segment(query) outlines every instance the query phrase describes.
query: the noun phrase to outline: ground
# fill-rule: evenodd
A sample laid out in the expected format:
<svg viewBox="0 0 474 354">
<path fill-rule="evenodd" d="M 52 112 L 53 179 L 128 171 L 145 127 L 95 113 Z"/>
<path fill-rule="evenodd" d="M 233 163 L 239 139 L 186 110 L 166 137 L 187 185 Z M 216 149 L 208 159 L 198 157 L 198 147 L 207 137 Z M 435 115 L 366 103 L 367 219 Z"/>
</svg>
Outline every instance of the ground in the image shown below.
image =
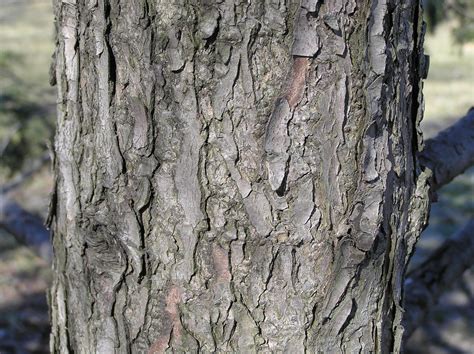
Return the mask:
<svg viewBox="0 0 474 354">
<path fill-rule="evenodd" d="M 24 247 L 15 242 L 13 237 L 0 230 L 0 353 L 39 353 L 48 352 L 48 335 L 49 331 L 46 292 L 50 277 L 49 266 Z M 21 59 L 8 62 L 8 71 L 27 88 L 25 101 L 38 103 L 45 107 L 54 106 L 54 92 L 48 85 L 48 73 L 53 44 L 52 14 L 50 0 L 0 0 L 0 41 L 2 48 L 0 55 L 0 66 L 7 52 Z M 427 36 L 426 51 L 431 57 L 430 72 L 424 88 L 426 107 L 423 129 L 427 137 L 433 136 L 436 132 L 450 124 L 467 112 L 468 108 L 474 105 L 474 44 L 466 45 L 462 48 L 453 44 L 449 29 L 451 24 L 440 26 L 435 34 Z M 408 344 L 409 353 L 470 353 L 474 345 L 474 271 L 467 271 L 462 278 L 453 280 L 453 290 L 447 293 L 431 314 L 425 325 L 414 334 Z M 422 236 L 411 266 L 421 262 L 447 237 L 474 214 L 474 167 L 439 192 L 439 203 L 433 204 L 430 225 Z M 23 188 L 16 191 L 12 197 L 26 208 L 44 217 L 47 211 L 48 196 L 52 184 L 48 166 Z M 5 76 L 0 76 L 0 93 L 12 89 L 13 81 Z M 0 185 L 4 175 L 0 165 Z M 0 131 L 0 142 L 4 132 Z"/>
</svg>

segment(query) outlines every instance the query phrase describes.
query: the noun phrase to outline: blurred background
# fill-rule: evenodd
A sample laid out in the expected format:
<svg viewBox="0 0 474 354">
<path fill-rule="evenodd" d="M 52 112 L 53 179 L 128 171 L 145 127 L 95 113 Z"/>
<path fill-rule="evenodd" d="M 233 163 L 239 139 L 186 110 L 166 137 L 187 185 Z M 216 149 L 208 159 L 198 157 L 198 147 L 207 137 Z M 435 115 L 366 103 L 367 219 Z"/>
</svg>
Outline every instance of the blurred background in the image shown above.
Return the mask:
<svg viewBox="0 0 474 354">
<path fill-rule="evenodd" d="M 13 204 L 19 218 L 45 220 L 52 183 L 47 149 L 54 133 L 55 111 L 55 89 L 48 84 L 54 34 L 51 0 L 0 0 L 0 209 L 6 200 Z M 474 104 L 474 0 L 425 0 L 425 20 L 429 23 L 424 49 L 430 57 L 429 75 L 424 85 L 425 103 L 425 117 L 422 125 L 426 138 L 432 137 L 464 115 Z M 49 263 L 14 238 L 12 229 L 5 226 L 5 218 L 0 210 L 0 353 L 47 353 L 49 328 L 46 290 L 50 281 Z M 453 289 L 445 294 L 436 308 L 431 313 L 424 326 L 416 331 L 409 341 L 408 351 L 412 353 L 474 353 L 474 269 L 470 269 L 461 279 L 453 279 Z M 474 217 L 474 169 L 472 168 L 440 191 L 439 201 L 432 206 L 430 224 L 423 234 L 412 262 L 412 267 L 421 262 L 445 239 L 450 236 L 470 218 Z"/>
</svg>

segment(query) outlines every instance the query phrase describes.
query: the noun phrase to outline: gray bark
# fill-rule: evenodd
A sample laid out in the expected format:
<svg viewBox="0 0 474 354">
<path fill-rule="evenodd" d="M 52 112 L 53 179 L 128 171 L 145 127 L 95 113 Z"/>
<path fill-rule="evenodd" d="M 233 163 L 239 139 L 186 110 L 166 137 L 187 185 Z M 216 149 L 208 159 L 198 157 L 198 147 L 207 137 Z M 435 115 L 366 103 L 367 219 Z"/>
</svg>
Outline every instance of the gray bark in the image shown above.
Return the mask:
<svg viewBox="0 0 474 354">
<path fill-rule="evenodd" d="M 57 28 L 56 77 L 59 98 L 55 162 L 56 184 L 51 213 L 55 257 L 51 304 L 52 327 L 51 348 L 53 352 L 110 353 L 173 352 L 398 352 L 401 344 L 402 288 L 405 267 L 428 214 L 428 173 L 420 170 L 415 157 L 420 147 L 419 121 L 421 117 L 422 31 L 418 1 L 357 1 L 277 0 L 239 1 L 55 0 Z"/>
</svg>

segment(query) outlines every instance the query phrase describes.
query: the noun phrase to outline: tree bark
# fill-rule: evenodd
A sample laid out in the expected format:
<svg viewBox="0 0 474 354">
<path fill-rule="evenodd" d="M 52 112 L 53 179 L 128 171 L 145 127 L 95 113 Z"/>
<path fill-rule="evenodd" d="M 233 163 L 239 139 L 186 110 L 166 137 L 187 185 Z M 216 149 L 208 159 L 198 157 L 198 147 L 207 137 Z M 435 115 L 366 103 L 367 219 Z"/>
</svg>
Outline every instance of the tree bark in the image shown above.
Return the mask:
<svg viewBox="0 0 474 354">
<path fill-rule="evenodd" d="M 52 351 L 89 353 L 234 352 L 399 352 L 403 330 L 401 325 L 404 270 L 418 236 L 426 222 L 429 205 L 427 173 L 419 167 L 415 156 L 422 143 L 419 130 L 422 108 L 420 77 L 426 72 L 422 50 L 422 26 L 418 1 L 357 1 L 277 0 L 242 1 L 54 0 L 57 29 L 56 72 L 59 100 L 55 155 L 56 186 L 51 211 L 54 251 L 54 281 L 51 291 Z"/>
</svg>

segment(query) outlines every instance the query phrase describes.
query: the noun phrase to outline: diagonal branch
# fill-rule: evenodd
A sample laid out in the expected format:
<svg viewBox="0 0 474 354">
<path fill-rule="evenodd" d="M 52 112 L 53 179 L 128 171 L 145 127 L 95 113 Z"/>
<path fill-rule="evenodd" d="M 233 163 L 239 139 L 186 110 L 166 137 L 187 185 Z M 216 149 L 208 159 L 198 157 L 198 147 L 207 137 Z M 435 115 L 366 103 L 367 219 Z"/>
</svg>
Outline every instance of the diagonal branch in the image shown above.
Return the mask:
<svg viewBox="0 0 474 354">
<path fill-rule="evenodd" d="M 433 171 L 433 176 L 431 182 L 431 188 L 434 192 L 452 180 L 452 179 L 461 174 L 468 168 L 474 164 L 474 106 L 468 113 L 455 124 L 439 133 L 435 138 L 426 141 L 424 150 L 420 153 L 419 158 L 422 165 L 429 168 Z"/>
<path fill-rule="evenodd" d="M 49 263 L 52 259 L 52 248 L 50 242 L 49 232 L 44 225 L 43 221 L 37 216 L 25 210 L 20 206 L 8 198 L 7 194 L 20 186 L 42 169 L 45 164 L 51 160 L 49 154 L 45 153 L 37 160 L 32 162 L 28 169 L 9 182 L 0 187 L 0 227 L 4 229 L 15 237 L 18 242 L 26 246 Z"/>
<path fill-rule="evenodd" d="M 464 272 L 474 264 L 474 219 L 471 219 L 460 231 L 451 238 L 446 241 L 424 263 L 407 275 L 405 286 L 405 306 L 406 310 L 404 319 L 405 335 L 408 338 L 416 328 L 423 320 L 426 314 L 437 302 L 442 293 L 453 284 L 454 280 L 459 278 Z"/>
<path fill-rule="evenodd" d="M 35 215 L 28 212 L 12 201 L 3 195 L 0 194 L 0 226 L 13 235 L 18 241 L 31 249 L 42 258 L 51 263 L 52 255 L 52 251 L 49 232 L 45 227 L 41 219 Z"/>
<path fill-rule="evenodd" d="M 0 193 L 6 194 L 19 187 L 38 172 L 50 161 L 49 153 L 45 153 L 38 159 L 32 162 L 29 168 L 25 171 L 6 184 L 0 187 Z"/>
</svg>

